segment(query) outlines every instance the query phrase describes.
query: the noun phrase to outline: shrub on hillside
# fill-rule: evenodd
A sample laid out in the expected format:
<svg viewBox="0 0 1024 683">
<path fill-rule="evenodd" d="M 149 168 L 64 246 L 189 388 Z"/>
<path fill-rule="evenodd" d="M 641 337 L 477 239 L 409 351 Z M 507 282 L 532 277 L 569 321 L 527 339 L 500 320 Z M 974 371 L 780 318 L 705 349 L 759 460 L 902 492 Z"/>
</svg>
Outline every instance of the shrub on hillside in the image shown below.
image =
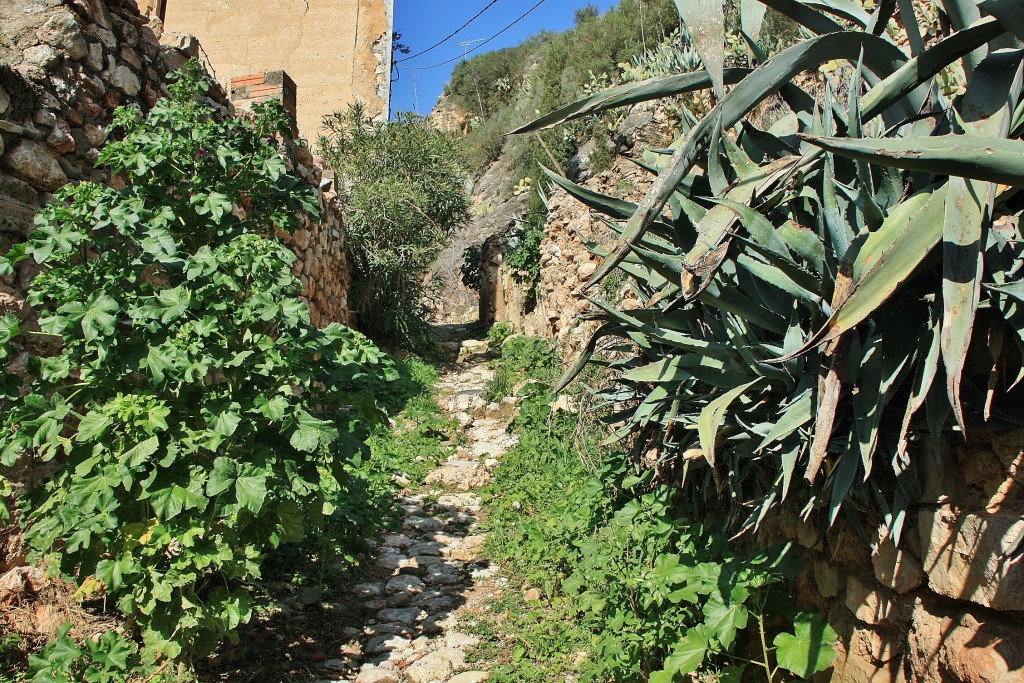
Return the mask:
<svg viewBox="0 0 1024 683">
<path fill-rule="evenodd" d="M 346 245 L 353 270 L 353 282 L 348 301 L 361 329 L 373 338 L 387 343 L 420 346 L 427 342 L 424 270 L 440 253 L 453 230 L 470 217 L 458 144 L 421 118 L 406 114 L 391 122 L 376 122 L 366 117 L 359 105 L 325 119 L 327 133 L 319 139 L 320 153 L 337 175 L 338 196 L 345 207 Z"/>
</svg>

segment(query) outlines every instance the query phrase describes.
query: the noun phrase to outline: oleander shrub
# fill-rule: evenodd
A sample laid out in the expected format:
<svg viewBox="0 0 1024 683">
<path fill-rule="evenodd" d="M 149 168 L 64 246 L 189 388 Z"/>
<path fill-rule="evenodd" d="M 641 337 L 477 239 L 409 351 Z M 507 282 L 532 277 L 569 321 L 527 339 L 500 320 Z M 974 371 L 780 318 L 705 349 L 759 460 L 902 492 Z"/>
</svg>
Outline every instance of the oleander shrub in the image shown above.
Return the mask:
<svg viewBox="0 0 1024 683">
<path fill-rule="evenodd" d="M 338 196 L 345 209 L 345 243 L 353 273 L 348 302 L 361 330 L 377 341 L 421 350 L 430 345 L 427 322 L 428 310 L 423 300 L 430 290 L 424 276 L 427 268 L 442 251 L 451 233 L 469 218 L 469 203 L 458 145 L 450 136 L 434 128 L 425 118 L 402 114 L 394 121 L 372 121 L 358 104 L 325 119 L 327 133 L 319 138 L 319 149 L 328 166 L 335 170 Z"/>
<path fill-rule="evenodd" d="M 189 662 L 253 615 L 249 589 L 268 551 L 315 533 L 333 515 L 351 514 L 344 502 L 357 484 L 348 465 L 364 455 L 366 428 L 381 415 L 363 385 L 383 382 L 393 374 L 391 364 L 365 337 L 337 324 L 315 329 L 291 268 L 296 258 L 274 233 L 295 229 L 299 213 L 320 211 L 313 190 L 288 168 L 280 148 L 290 128 L 281 106 L 259 107 L 253 120 L 221 119 L 205 96 L 212 83 L 193 61 L 178 74 L 171 93 L 143 117 L 134 109 L 117 109 L 113 126 L 117 138 L 101 154 L 99 163 L 121 180 L 119 189 L 88 183 L 65 186 L 36 217 L 36 230 L 0 263 L 5 274 L 29 257 L 43 269 L 30 285 L 29 301 L 39 314 L 39 333 L 24 329 L 12 315 L 2 319 L 0 342 L 8 360 L 29 334 L 44 334 L 59 343 L 59 353 L 29 359 L 30 375 L 22 387 L 14 374 L 6 379 L 0 429 L 0 465 L 30 464 L 52 471 L 46 484 L 22 496 L 26 539 L 35 554 L 78 585 L 79 594 L 119 609 L 142 638 L 144 660 Z"/>
</svg>

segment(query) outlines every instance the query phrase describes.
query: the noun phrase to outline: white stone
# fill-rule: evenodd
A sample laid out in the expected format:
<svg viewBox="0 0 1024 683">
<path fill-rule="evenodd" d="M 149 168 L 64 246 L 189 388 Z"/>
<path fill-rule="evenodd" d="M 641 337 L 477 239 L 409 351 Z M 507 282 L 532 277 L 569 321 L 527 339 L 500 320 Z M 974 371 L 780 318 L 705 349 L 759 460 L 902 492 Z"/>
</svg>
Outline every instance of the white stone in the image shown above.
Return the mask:
<svg viewBox="0 0 1024 683">
<path fill-rule="evenodd" d="M 400 679 L 398 675 L 394 672 L 371 665 L 366 665 L 361 670 L 354 683 L 399 683 Z"/>
<path fill-rule="evenodd" d="M 111 83 L 130 97 L 136 96 L 141 90 L 141 83 L 137 75 L 126 65 L 118 65 L 113 71 L 111 75 Z"/>
<path fill-rule="evenodd" d="M 459 674 L 449 679 L 448 683 L 482 683 L 488 680 L 490 676 L 489 672 L 477 671 L 472 671 Z"/>
</svg>

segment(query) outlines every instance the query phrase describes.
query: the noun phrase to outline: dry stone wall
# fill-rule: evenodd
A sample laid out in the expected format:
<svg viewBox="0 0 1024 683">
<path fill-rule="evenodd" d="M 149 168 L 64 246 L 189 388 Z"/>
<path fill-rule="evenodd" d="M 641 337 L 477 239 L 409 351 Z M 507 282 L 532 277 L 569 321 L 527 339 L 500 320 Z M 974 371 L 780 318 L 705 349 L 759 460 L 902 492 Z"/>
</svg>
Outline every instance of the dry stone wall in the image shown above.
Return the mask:
<svg viewBox="0 0 1024 683">
<path fill-rule="evenodd" d="M 952 433 L 940 443 L 941 461 L 935 458 L 932 443 L 921 443 L 906 480 L 898 483 L 911 500 L 899 545 L 880 531 L 882 519 L 857 529 L 843 515 L 831 530 L 821 516 L 802 521 L 797 510 L 785 510 L 766 521 L 758 540 L 766 544 L 788 540 L 804 546 L 809 562 L 796 587 L 800 603 L 821 609 L 839 634 L 838 656 L 831 679 L 835 683 L 1024 683 L 1024 545 L 1012 552 L 1024 532 L 1024 430 L 972 434 L 967 440 Z M 596 215 L 563 191 L 555 191 L 541 249 L 541 271 L 536 304 L 504 261 L 508 251 L 508 237 L 496 234 L 485 242 L 480 314 L 485 323 L 510 322 L 521 332 L 556 339 L 566 346 L 570 355 L 578 352 L 596 326 L 582 315 L 591 309 L 579 290 L 598 266 L 584 242 L 610 245 L 615 238 Z M 650 177 L 620 157 L 609 171 L 581 180 L 584 186 L 604 193 L 637 201 L 649 187 Z M 664 132 L 656 118 L 635 110 L 632 139 L 656 138 Z M 603 294 L 627 308 L 640 306 L 629 298 L 628 289 L 611 280 Z"/>
<path fill-rule="evenodd" d="M 0 161 L 0 253 L 23 240 L 33 226 L 33 216 L 64 183 L 86 180 L 109 184 L 109 174 L 95 168 L 115 107 L 126 104 L 147 112 L 166 91 L 166 74 L 200 52 L 194 39 L 181 39 L 173 46 L 162 46 L 132 0 L 0 0 Z M 321 191 L 324 218 L 318 222 L 305 216 L 303 228 L 287 240 L 299 256 L 296 266 L 317 324 L 348 321 L 347 298 L 348 275 L 341 233 L 340 208 Z M 0 279 L 0 313 L 15 312 L 31 326 L 31 314 L 24 304 L 24 294 L 35 271 L 33 264 L 23 263 L 14 277 Z M 322 184 L 322 170 L 304 148 L 294 147 L 288 156 L 301 174 L 317 188 Z M 231 112 L 231 106 L 222 92 L 218 98 L 223 115 Z"/>
</svg>

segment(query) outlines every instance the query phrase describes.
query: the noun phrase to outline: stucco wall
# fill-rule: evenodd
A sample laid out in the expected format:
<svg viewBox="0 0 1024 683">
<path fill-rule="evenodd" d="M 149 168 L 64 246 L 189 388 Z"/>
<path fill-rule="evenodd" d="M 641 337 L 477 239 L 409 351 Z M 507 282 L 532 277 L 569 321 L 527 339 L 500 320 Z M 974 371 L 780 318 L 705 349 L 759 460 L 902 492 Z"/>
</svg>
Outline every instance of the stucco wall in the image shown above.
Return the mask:
<svg viewBox="0 0 1024 683">
<path fill-rule="evenodd" d="M 230 77 L 284 69 L 298 85 L 298 119 L 300 134 L 315 141 L 323 116 L 345 108 L 348 103 L 358 100 L 365 103 L 369 114 L 387 117 L 389 104 L 393 15 L 393 0 L 166 0 L 163 26 L 165 38 L 175 33 L 190 33 L 198 38 L 221 84 L 227 88 Z M 139 0 L 143 11 L 157 4 L 154 0 Z"/>
</svg>

